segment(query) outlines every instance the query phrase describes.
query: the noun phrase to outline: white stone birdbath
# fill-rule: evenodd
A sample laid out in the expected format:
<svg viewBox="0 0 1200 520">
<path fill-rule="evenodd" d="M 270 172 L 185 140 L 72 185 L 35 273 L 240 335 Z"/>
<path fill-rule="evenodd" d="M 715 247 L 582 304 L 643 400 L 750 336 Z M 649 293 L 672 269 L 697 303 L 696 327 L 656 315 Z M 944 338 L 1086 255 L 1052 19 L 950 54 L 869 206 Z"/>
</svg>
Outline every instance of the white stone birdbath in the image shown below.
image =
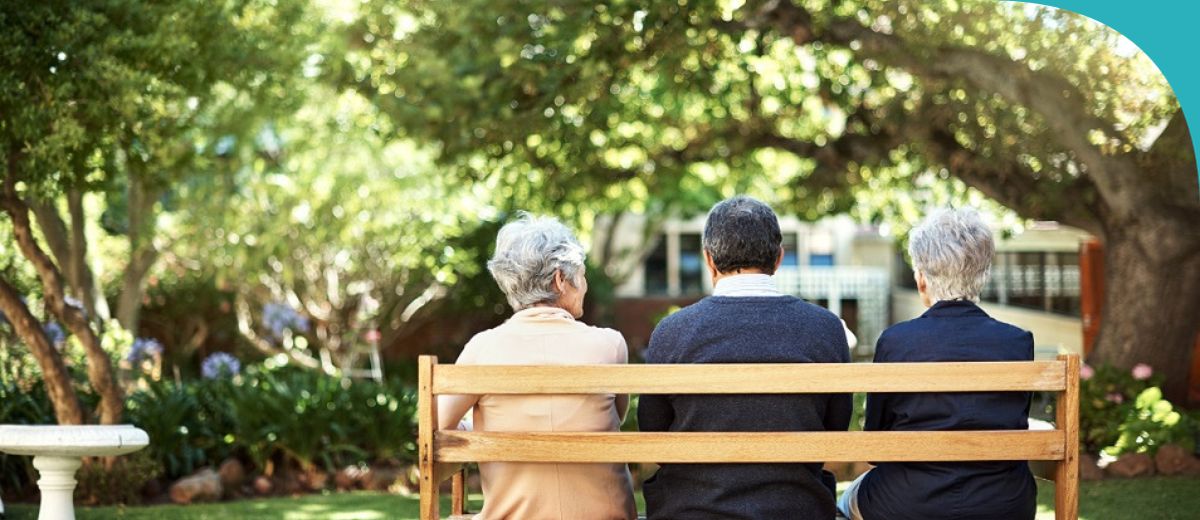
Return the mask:
<svg viewBox="0 0 1200 520">
<path fill-rule="evenodd" d="M 0 425 L 0 451 L 11 454 L 33 456 L 33 464 L 41 476 L 37 483 L 42 494 L 38 520 L 71 520 L 75 519 L 73 505 L 73 491 L 76 485 L 75 472 L 80 467 L 82 457 L 97 457 L 122 455 L 142 449 L 150 443 L 146 432 L 131 425 L 112 425 L 104 426 L 84 425 L 56 426 Z"/>
</svg>

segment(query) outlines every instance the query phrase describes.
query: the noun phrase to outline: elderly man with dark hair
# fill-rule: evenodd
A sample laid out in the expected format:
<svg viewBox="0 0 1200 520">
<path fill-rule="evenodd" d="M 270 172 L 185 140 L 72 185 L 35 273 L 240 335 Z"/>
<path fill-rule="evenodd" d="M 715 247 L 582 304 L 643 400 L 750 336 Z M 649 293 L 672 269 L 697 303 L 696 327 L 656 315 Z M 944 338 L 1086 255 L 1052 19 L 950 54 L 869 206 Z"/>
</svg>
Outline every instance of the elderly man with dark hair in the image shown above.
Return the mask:
<svg viewBox="0 0 1200 520">
<path fill-rule="evenodd" d="M 764 203 L 748 197 L 737 197 L 717 203 L 708 214 L 703 237 L 704 256 L 715 286 L 712 295 L 664 319 L 654 331 L 644 355 L 646 363 L 824 363 L 849 361 L 847 341 L 841 321 L 829 311 L 778 291 L 771 277 L 782 262 L 781 233 L 775 213 Z M 643 485 L 648 519 L 698 519 L 833 518 L 835 514 L 833 482 L 818 463 L 798 464 L 665 464 Z M 637 413 L 642 431 L 821 431 L 846 430 L 851 415 L 851 397 L 844 394 L 814 394 L 806 395 L 642 395 Z"/>
<path fill-rule="evenodd" d="M 975 210 L 936 210 L 910 233 L 909 251 L 921 300 L 929 309 L 918 318 L 889 327 L 878 340 L 874 362 L 1007 361 L 1032 361 L 1034 346 L 1032 333 L 992 318 L 975 304 L 989 275 L 994 252 L 993 234 Z M 953 518 L 981 520 L 1015 520 L 1035 518 L 1037 488 L 1026 461 L 974 462 L 923 462 L 881 463 L 854 481 L 839 500 L 839 510 L 851 520 Z M 869 394 L 866 407 L 865 429 L 888 431 L 956 430 L 1027 430 L 1031 395 L 1027 392 L 965 392 L 961 393 Z"/>
</svg>

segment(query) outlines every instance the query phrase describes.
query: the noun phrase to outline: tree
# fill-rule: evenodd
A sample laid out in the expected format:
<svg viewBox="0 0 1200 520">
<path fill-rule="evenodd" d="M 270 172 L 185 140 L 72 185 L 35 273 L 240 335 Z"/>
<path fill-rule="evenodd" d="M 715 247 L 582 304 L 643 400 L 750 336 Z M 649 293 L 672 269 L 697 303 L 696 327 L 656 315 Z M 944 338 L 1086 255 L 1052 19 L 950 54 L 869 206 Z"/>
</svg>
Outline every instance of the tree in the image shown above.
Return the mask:
<svg viewBox="0 0 1200 520">
<path fill-rule="evenodd" d="M 1200 192 L 1186 122 L 1168 85 L 1150 61 L 1112 30 L 1076 14 L 1038 6 L 977 0 L 905 1 L 859 0 L 671 1 L 631 3 L 415 2 L 405 10 L 385 1 L 368 3 L 347 30 L 350 52 L 335 76 L 371 98 L 408 135 L 438 144 L 441 161 L 466 180 L 504 186 L 518 205 L 545 195 L 546 204 L 579 203 L 584 209 L 626 197 L 640 202 L 608 204 L 608 211 L 683 199 L 711 189 L 721 193 L 752 188 L 774 194 L 802 217 L 851 209 L 878 219 L 896 210 L 878 202 L 880 190 L 910 191 L 951 177 L 1029 219 L 1054 220 L 1089 231 L 1106 243 L 1107 295 L 1094 360 L 1127 367 L 1143 361 L 1167 374 L 1166 394 L 1182 398 L 1199 323 L 1190 315 L 1200 304 Z"/>
<path fill-rule="evenodd" d="M 471 238 L 472 231 L 495 219 L 486 191 L 460 189 L 453 180 L 437 174 L 430 152 L 413 142 L 386 138 L 389 122 L 363 97 L 315 83 L 304 86 L 305 104 L 295 113 L 275 121 L 256 139 L 234 146 L 222 167 L 232 171 L 214 179 L 177 186 L 179 220 L 172 231 L 178 259 L 163 266 L 181 271 L 197 271 L 233 293 L 239 331 L 248 344 L 267 356 L 285 355 L 294 365 L 336 373 L 360 366 L 367 353 L 365 335 L 377 329 L 385 346 L 435 317 L 463 282 L 482 273 L 480 258 L 487 254 Z"/>
<path fill-rule="evenodd" d="M 121 390 L 113 375 L 111 359 L 101 346 L 96 321 L 99 297 L 87 265 L 82 194 L 122 185 L 134 187 L 135 215 L 145 215 L 156 194 L 144 186 L 159 186 L 172 178 L 157 169 L 184 163 L 195 155 L 193 142 L 178 138 L 200 125 L 189 119 L 215 89 L 269 85 L 272 66 L 298 64 L 298 60 L 271 61 L 289 51 L 288 32 L 303 10 L 299 2 L 181 1 L 149 5 L 125 1 L 87 3 L 53 2 L 30 5 L 4 5 L 0 19 L 0 45 L 4 47 L 0 76 L 0 151 L 4 166 L 0 203 L 22 257 L 37 273 L 42 297 L 50 314 L 69 329 L 86 351 L 88 380 L 99 397 L 99 422 L 109 424 L 120 421 L 123 405 Z M 32 327 L 32 316 L 9 279 L 0 284 L 0 303 L 23 341 L 32 349 L 42 369 L 60 423 L 78 423 L 86 420 L 63 372 L 61 355 L 49 345 L 41 327 Z M 135 217 L 130 234 L 132 259 L 124 286 L 139 289 L 146 265 L 145 228 Z M 69 231 L 60 216 L 56 198 L 64 193 L 72 225 Z M 68 290 L 84 302 L 75 306 Z"/>
</svg>

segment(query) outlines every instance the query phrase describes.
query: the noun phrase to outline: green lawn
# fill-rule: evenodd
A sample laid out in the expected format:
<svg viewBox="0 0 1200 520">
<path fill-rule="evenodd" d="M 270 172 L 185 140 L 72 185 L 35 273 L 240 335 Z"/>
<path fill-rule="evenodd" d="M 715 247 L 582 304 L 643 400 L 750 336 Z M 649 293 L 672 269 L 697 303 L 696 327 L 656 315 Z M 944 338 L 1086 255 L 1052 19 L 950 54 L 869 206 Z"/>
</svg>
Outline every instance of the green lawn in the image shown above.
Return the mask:
<svg viewBox="0 0 1200 520">
<path fill-rule="evenodd" d="M 270 518 L 292 520 L 321 519 L 341 520 L 358 519 L 416 519 L 418 503 L 416 498 L 370 492 L 356 492 L 305 496 L 297 498 L 275 498 L 186 506 L 121 507 L 78 508 L 77 519 L 201 519 Z M 1085 482 L 1081 488 L 1081 518 L 1085 520 L 1103 520 L 1123 518 L 1192 519 L 1200 509 L 1200 478 L 1163 478 Z M 1039 519 L 1053 519 L 1053 487 L 1045 482 L 1039 482 Z M 9 504 L 9 520 L 36 519 L 36 506 Z M 479 506 L 479 497 L 474 496 L 472 502 L 476 511 Z"/>
</svg>

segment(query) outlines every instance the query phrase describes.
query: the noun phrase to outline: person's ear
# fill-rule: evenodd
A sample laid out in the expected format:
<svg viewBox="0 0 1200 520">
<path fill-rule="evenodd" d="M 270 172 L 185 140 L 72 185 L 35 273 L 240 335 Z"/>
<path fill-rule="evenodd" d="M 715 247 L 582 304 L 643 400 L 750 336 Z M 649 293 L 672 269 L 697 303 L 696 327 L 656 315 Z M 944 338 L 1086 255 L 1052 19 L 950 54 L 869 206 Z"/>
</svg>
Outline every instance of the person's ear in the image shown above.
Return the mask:
<svg viewBox="0 0 1200 520">
<path fill-rule="evenodd" d="M 927 292 L 927 281 L 924 275 L 921 271 L 918 270 L 914 272 L 914 276 L 918 291 L 922 293 Z"/>
<path fill-rule="evenodd" d="M 717 278 L 719 273 L 712 258 L 707 249 L 703 249 L 702 253 L 706 266 L 709 270 L 710 278 L 714 280 Z"/>
<path fill-rule="evenodd" d="M 564 286 L 565 280 L 561 270 L 556 270 L 554 274 L 554 284 L 556 291 L 560 294 L 564 293 Z"/>
<path fill-rule="evenodd" d="M 774 266 L 774 272 L 777 272 L 781 266 L 785 256 L 785 250 L 782 245 L 779 248 L 779 253 Z"/>
</svg>

